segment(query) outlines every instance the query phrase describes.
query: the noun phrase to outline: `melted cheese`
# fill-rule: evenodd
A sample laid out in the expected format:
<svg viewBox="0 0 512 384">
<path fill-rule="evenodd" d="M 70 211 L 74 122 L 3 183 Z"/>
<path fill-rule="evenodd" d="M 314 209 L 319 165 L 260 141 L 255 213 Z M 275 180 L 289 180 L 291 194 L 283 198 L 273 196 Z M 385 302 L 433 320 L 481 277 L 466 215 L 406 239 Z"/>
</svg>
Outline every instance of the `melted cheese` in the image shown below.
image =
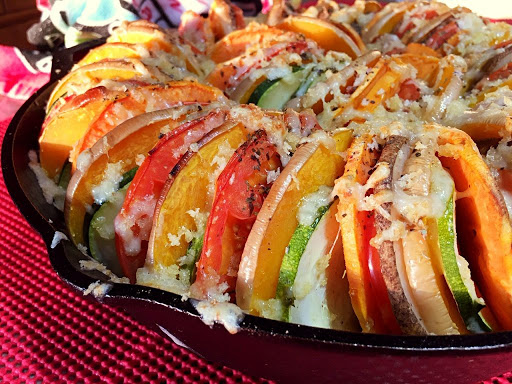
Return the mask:
<svg viewBox="0 0 512 384">
<path fill-rule="evenodd" d="M 216 323 L 223 325 L 229 333 L 234 334 L 238 332 L 240 328 L 239 326 L 244 317 L 244 314 L 240 308 L 234 304 L 229 303 L 227 302 L 213 303 L 205 301 L 201 301 L 195 304 L 196 309 L 200 315 L 203 322 L 211 327 Z"/>
<path fill-rule="evenodd" d="M 64 209 L 64 202 L 66 191 L 47 176 L 46 172 L 42 168 L 38 161 L 36 152 L 32 150 L 28 153 L 29 157 L 29 166 L 32 171 L 36 176 L 39 185 L 43 193 L 44 198 L 48 204 L 52 204 L 60 210 L 63 211 Z"/>
<path fill-rule="evenodd" d="M 309 195 L 304 197 L 301 202 L 300 206 L 297 212 L 297 219 L 300 225 L 308 226 L 311 225 L 316 218 L 318 214 L 318 210 L 322 207 L 327 206 L 332 200 L 331 194 L 333 189 L 332 187 L 325 186 L 321 186 L 317 191 Z"/>
<path fill-rule="evenodd" d="M 119 185 L 123 177 L 123 166 L 122 161 L 115 163 L 108 163 L 103 175 L 101 182 L 96 186 L 92 190 L 92 196 L 94 197 L 94 201 L 98 204 L 101 204 L 108 200 L 117 190 Z"/>
</svg>

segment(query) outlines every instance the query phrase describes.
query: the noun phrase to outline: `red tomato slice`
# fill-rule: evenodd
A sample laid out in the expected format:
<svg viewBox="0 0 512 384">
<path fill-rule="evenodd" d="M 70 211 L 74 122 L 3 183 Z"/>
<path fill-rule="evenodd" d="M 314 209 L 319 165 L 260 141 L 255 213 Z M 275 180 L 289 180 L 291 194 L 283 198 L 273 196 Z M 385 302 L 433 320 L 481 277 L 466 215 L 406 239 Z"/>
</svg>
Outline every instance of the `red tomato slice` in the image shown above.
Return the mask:
<svg viewBox="0 0 512 384">
<path fill-rule="evenodd" d="M 508 41 L 504 41 L 494 46 L 494 50 L 500 49 L 501 48 L 505 48 L 512 44 L 512 40 L 506 40 Z"/>
<path fill-rule="evenodd" d="M 152 225 L 155 206 L 170 172 L 180 159 L 188 150 L 190 145 L 198 141 L 209 132 L 225 123 L 226 111 L 216 110 L 203 117 L 181 125 L 163 137 L 146 158 L 138 170 L 127 191 L 126 197 L 121 210 L 115 220 L 116 251 L 124 274 L 134 283 L 137 269 L 144 265 Z"/>
<path fill-rule="evenodd" d="M 264 131 L 258 131 L 235 152 L 216 182 L 216 191 L 211 213 L 207 222 L 202 251 L 197 267 L 195 286 L 205 294 L 210 282 L 218 284 L 226 282 L 228 286 L 227 292 L 232 293 L 235 289 L 237 272 L 244 246 L 250 231 L 270 187 L 271 183 L 267 183 L 267 172 L 279 169 L 281 165 L 276 146 L 270 143 Z"/>
<path fill-rule="evenodd" d="M 459 31 L 459 27 L 455 21 L 452 21 L 441 27 L 436 29 L 434 33 L 427 39 L 425 45 L 435 50 L 439 49 L 445 42 L 453 36 Z"/>
<path fill-rule="evenodd" d="M 490 81 L 494 81 L 500 79 L 508 78 L 512 73 L 512 62 L 511 62 L 492 73 L 488 76 L 488 80 Z"/>
<path fill-rule="evenodd" d="M 409 79 L 402 83 L 402 84 L 398 93 L 398 95 L 401 99 L 406 100 L 417 101 L 420 97 L 420 90 L 417 84 L 411 79 Z"/>
<path fill-rule="evenodd" d="M 401 334 L 402 333 L 399 325 L 394 315 L 383 276 L 381 272 L 380 263 L 380 259 L 378 251 L 374 247 L 370 245 L 370 240 L 376 235 L 375 220 L 374 212 L 364 212 L 363 227 L 365 229 L 364 236 L 364 243 L 366 248 L 364 253 L 367 257 L 368 267 L 368 276 L 369 276 L 374 298 L 378 306 L 383 324 L 387 331 L 386 333 L 397 334 Z"/>
<path fill-rule="evenodd" d="M 437 11 L 433 9 L 429 9 L 422 13 L 417 13 L 413 14 L 409 20 L 408 24 L 404 27 L 400 27 L 396 33 L 397 36 L 401 39 L 406 33 L 414 28 L 415 24 L 413 20 L 411 19 L 417 19 L 430 20 L 438 16 L 438 12 Z"/>
</svg>

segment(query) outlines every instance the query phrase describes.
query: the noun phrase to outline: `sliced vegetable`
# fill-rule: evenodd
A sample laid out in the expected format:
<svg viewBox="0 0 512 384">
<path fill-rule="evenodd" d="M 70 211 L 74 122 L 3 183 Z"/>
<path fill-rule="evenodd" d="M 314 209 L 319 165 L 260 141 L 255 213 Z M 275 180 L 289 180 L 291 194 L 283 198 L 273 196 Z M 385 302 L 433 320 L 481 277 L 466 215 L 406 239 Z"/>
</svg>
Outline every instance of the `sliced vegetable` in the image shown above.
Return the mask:
<svg viewBox="0 0 512 384">
<path fill-rule="evenodd" d="M 355 139 L 348 152 L 349 156 L 343 177 L 336 182 L 335 190 L 339 198 L 338 213 L 337 218 L 340 224 L 341 234 L 345 259 L 345 264 L 351 293 L 350 297 L 354 311 L 364 332 L 376 332 L 385 333 L 388 326 L 383 322 L 379 304 L 372 288 L 368 261 L 370 257 L 368 247 L 369 241 L 374 235 L 375 228 L 365 227 L 367 212 L 357 210 L 358 202 L 360 197 L 351 186 L 358 185 L 363 185 L 368 181 L 370 171 L 376 164 L 378 157 L 378 151 L 368 150 L 368 146 L 372 144 L 373 139 L 369 134 Z"/>
<path fill-rule="evenodd" d="M 64 190 L 67 189 L 71 176 L 71 163 L 67 162 L 65 164 L 59 177 L 58 185 L 64 189 Z"/>
<path fill-rule="evenodd" d="M 452 317 L 448 306 L 443 296 L 440 285 L 443 282 L 442 277 L 433 265 L 432 255 L 429 250 L 426 237 L 419 228 L 414 228 L 408 232 L 402 240 L 403 258 L 407 279 L 405 283 L 411 287 L 411 298 L 415 305 L 425 328 L 429 333 L 442 335 L 451 334 L 459 334 L 460 332 Z"/>
<path fill-rule="evenodd" d="M 76 160 L 80 153 L 94 145 L 100 138 L 117 126 L 128 119 L 146 112 L 150 112 L 181 105 L 200 103 L 208 103 L 223 97 L 221 92 L 217 89 L 192 81 L 174 81 L 161 85 L 152 85 L 140 87 L 129 91 L 126 96 L 115 101 L 105 109 L 99 117 L 91 124 L 75 146 L 70 158 L 74 168 L 76 167 Z"/>
<path fill-rule="evenodd" d="M 318 43 L 319 46 L 327 51 L 331 50 L 345 53 L 353 59 L 360 56 L 365 50 L 360 47 L 346 32 L 333 24 L 326 21 L 305 16 L 289 16 L 277 28 L 302 34 L 308 38 Z"/>
<path fill-rule="evenodd" d="M 204 235 L 200 234 L 192 239 L 186 254 L 184 258 L 180 264 L 181 269 L 187 269 L 187 275 L 190 276 L 190 280 L 186 283 L 191 284 L 196 280 L 196 270 L 197 272 L 196 264 L 200 258 L 202 252 L 204 241 Z"/>
<path fill-rule="evenodd" d="M 155 48 L 166 51 L 166 52 L 175 53 L 176 47 L 171 42 L 168 36 L 161 30 L 159 26 L 148 21 L 144 20 L 137 20 L 137 21 L 123 24 L 119 27 L 115 29 L 113 33 L 107 38 L 107 43 L 117 43 L 142 44 L 150 48 Z"/>
<path fill-rule="evenodd" d="M 464 193 L 464 197 L 459 198 L 456 202 L 456 218 L 457 238 L 460 252 L 469 263 L 472 277 L 479 288 L 485 301 L 501 327 L 508 329 L 512 329 L 512 259 L 512 229 L 506 206 L 493 178 L 470 137 L 461 131 L 442 127 L 439 143 L 442 151 L 443 145 L 449 146 L 448 155 L 440 158 L 443 165 L 454 179 L 456 190 Z"/>
<path fill-rule="evenodd" d="M 437 96 L 435 102 L 429 105 L 425 112 L 425 120 L 437 122 L 441 120 L 444 116 L 447 106 L 458 99 L 462 92 L 463 86 L 462 76 L 465 71 L 465 63 L 461 63 L 453 59 L 453 56 L 449 56 L 440 60 L 439 68 L 436 74 L 436 78 L 433 87 L 436 91 L 435 95 Z"/>
<path fill-rule="evenodd" d="M 52 113 L 48 116 L 43 125 L 41 136 L 39 137 L 40 153 L 40 161 L 42 167 L 50 178 L 55 178 L 61 171 L 63 166 L 68 159 L 70 152 L 75 144 L 86 131 L 91 123 L 118 97 L 125 93 L 108 91 L 103 87 L 97 87 L 89 90 L 83 94 L 75 97 L 59 109 L 58 113 Z"/>
<path fill-rule="evenodd" d="M 314 231 L 321 219 L 329 207 L 324 206 L 319 208 L 313 222 L 309 225 L 299 224 L 295 230 L 290 240 L 289 244 L 283 257 L 282 263 L 280 268 L 276 294 L 276 298 L 282 302 L 284 307 L 283 320 L 288 322 L 289 318 L 289 308 L 293 303 L 294 296 L 292 290 L 301 258 Z"/>
<path fill-rule="evenodd" d="M 89 227 L 88 236 L 88 245 L 92 257 L 104 265 L 118 276 L 124 276 L 117 257 L 115 243 L 114 220 L 121 208 L 129 185 L 129 183 L 117 191 L 113 193 L 109 200 L 102 204 L 92 217 Z"/>
<path fill-rule="evenodd" d="M 371 20 L 364 28 L 362 32 L 362 38 L 367 43 L 372 43 L 380 36 L 387 33 L 391 33 L 393 30 L 402 19 L 405 12 L 414 7 L 414 3 L 396 3 L 388 4 L 379 12 Z"/>
<path fill-rule="evenodd" d="M 251 97 L 260 84 L 266 80 L 266 76 L 264 75 L 259 78 L 255 80 L 251 78 L 251 76 L 246 77 L 236 88 L 230 95 L 230 99 L 238 102 L 241 104 L 248 104 Z"/>
<path fill-rule="evenodd" d="M 187 50 L 188 46 L 184 47 L 178 44 L 174 44 L 171 37 L 164 32 L 159 26 L 145 20 L 139 20 L 122 25 L 114 30 L 111 36 L 107 39 L 107 43 L 121 43 L 142 45 L 147 49 L 151 51 L 164 51 L 173 55 L 184 59 L 188 70 L 198 75 L 202 76 L 203 72 L 200 67 L 198 57 Z"/>
<path fill-rule="evenodd" d="M 476 294 L 474 284 L 471 279 L 469 269 L 465 260 L 458 254 L 458 250 L 455 226 L 455 209 L 454 188 L 452 183 L 452 192 L 448 197 L 445 211 L 442 217 L 436 220 L 431 218 L 428 222 L 428 239 L 430 248 L 434 257 L 440 260 L 444 276 L 455 301 L 461 316 L 468 330 L 474 333 L 489 332 L 490 328 L 481 317 L 480 312 L 484 307 L 483 300 L 478 298 Z M 461 272 L 465 270 L 465 278 L 463 278 Z"/>
<path fill-rule="evenodd" d="M 360 327 L 351 305 L 349 291 L 348 280 L 346 276 L 342 244 L 338 223 L 336 217 L 338 205 L 336 200 L 322 217 L 315 230 L 309 240 L 300 260 L 293 288 L 294 304 L 290 307 L 289 314 L 290 322 L 312 326 L 352 331 L 359 331 Z"/>
<path fill-rule="evenodd" d="M 388 294 L 388 290 L 381 269 L 381 264 L 379 252 L 376 248 L 371 245 L 371 239 L 375 237 L 376 233 L 375 220 L 375 216 L 374 212 L 366 212 L 362 211 L 358 213 L 358 220 L 363 231 L 363 240 L 364 238 L 362 258 L 361 261 L 365 275 L 370 285 L 373 298 L 375 300 L 372 304 L 378 303 L 378 309 L 380 316 L 375 309 L 375 307 L 370 310 L 374 313 L 376 323 L 376 327 L 383 327 L 387 329 L 386 333 L 395 334 L 401 334 L 402 332 L 393 311 L 392 305 Z"/>
<path fill-rule="evenodd" d="M 155 207 L 170 172 L 190 147 L 210 132 L 217 128 L 225 122 L 226 110 L 214 110 L 206 115 L 185 124 L 167 134 L 159 140 L 158 144 L 153 148 L 143 162 L 128 191 L 122 208 L 115 222 L 116 242 L 119 261 L 125 276 L 135 283 L 136 270 L 144 265 L 153 219 Z"/>
<path fill-rule="evenodd" d="M 197 153 L 191 152 L 187 155 L 176 165 L 171 174 L 171 178 L 167 181 L 155 210 L 153 225 L 148 247 L 148 255 L 145 263 L 153 267 L 176 265 L 179 259 L 184 256 L 193 237 L 197 237 L 205 228 L 199 228 L 205 224 L 205 218 L 211 209 L 216 178 L 235 151 L 245 140 L 248 132 L 242 124 L 234 124 L 230 122 L 217 130 L 212 132 L 198 143 L 199 149 Z"/>
<path fill-rule="evenodd" d="M 281 79 L 271 80 L 267 80 L 260 84 L 249 100 L 249 103 L 255 103 L 260 107 L 266 109 L 273 109 L 282 110 L 286 104 L 293 96 L 309 73 L 311 69 L 306 70 L 302 68 L 296 68 L 293 72 Z"/>
<path fill-rule="evenodd" d="M 441 48 L 443 44 L 447 41 L 453 36 L 459 32 L 459 28 L 457 22 L 453 20 L 438 28 L 434 32 L 430 37 L 426 40 L 425 45 L 435 50 Z"/>
<path fill-rule="evenodd" d="M 210 55 L 211 59 L 216 63 L 221 63 L 242 55 L 248 47 L 253 47 L 256 45 L 263 47 L 267 44 L 275 43 L 279 38 L 286 34 L 280 29 L 260 24 L 253 24 L 244 29 L 232 32 L 224 37 L 216 43 Z"/>
<path fill-rule="evenodd" d="M 105 59 L 141 58 L 142 53 L 144 55 L 144 49 L 139 46 L 134 44 L 130 44 L 126 43 L 117 42 L 115 43 L 109 43 L 103 44 L 89 51 L 86 56 L 77 63 L 77 67 L 94 63 L 98 62 Z M 149 55 L 149 52 L 145 51 L 148 53 L 145 53 Z"/>
<path fill-rule="evenodd" d="M 249 140 L 236 151 L 217 180 L 215 197 L 206 227 L 204 246 L 200 259 L 197 265 L 197 275 L 196 286 L 206 294 L 207 283 L 205 281 L 213 276 L 219 278 L 218 283 L 227 283 L 227 293 L 234 293 L 239 263 L 245 243 L 253 224 L 272 183 L 268 178 L 268 172 L 278 173 L 281 165 L 276 147 L 268 141 L 265 131 L 257 131 Z"/>
<path fill-rule="evenodd" d="M 359 111 L 372 112 L 381 104 L 388 99 L 398 93 L 404 73 L 407 69 L 406 66 L 397 59 L 393 59 L 394 63 L 386 59 L 381 59 L 375 65 L 369 73 L 367 74 L 362 83 L 352 94 L 348 103 L 339 107 L 335 112 L 335 116 L 340 116 L 349 106 Z"/>
<path fill-rule="evenodd" d="M 247 102 L 248 103 L 257 105 L 262 96 L 274 85 L 278 83 L 281 79 L 282 78 L 271 79 L 267 79 L 261 82 L 254 91 L 251 95 Z"/>
<path fill-rule="evenodd" d="M 78 161 L 78 166 L 70 181 L 67 191 L 64 215 L 69 233 L 74 244 L 84 244 L 84 220 L 87 210 L 95 203 L 94 190 L 103 184 L 109 183 L 113 189 L 121 179 L 123 174 L 135 167 L 137 156 L 144 155 L 154 147 L 162 131 L 171 130 L 178 125 L 179 120 L 184 118 L 188 111 L 178 108 L 159 111 L 138 116 L 118 126 L 92 147 L 81 155 Z M 105 174 L 109 165 L 119 177 L 117 180 L 112 180 L 111 175 Z"/>
<path fill-rule="evenodd" d="M 401 62 L 411 65 L 417 70 L 416 78 L 423 80 L 430 86 L 428 87 L 433 87 L 436 80 L 438 71 L 439 71 L 440 59 L 433 56 L 429 56 L 421 54 L 411 53 L 407 52 L 398 56 Z M 418 45 L 424 48 L 426 46 Z"/>
<path fill-rule="evenodd" d="M 343 130 L 334 134 L 339 138 L 332 146 L 338 150 L 334 152 L 324 141 L 316 140 L 303 145 L 296 152 L 272 187 L 268 196 L 265 200 L 244 248 L 237 278 L 236 295 L 237 304 L 244 309 L 256 313 L 261 301 L 273 299 L 276 294 L 280 268 L 285 251 L 298 224 L 296 216 L 298 208 L 297 203 L 305 196 L 315 191 L 322 185 L 333 186 L 335 179 L 341 174 L 344 164 L 343 158 L 339 156 L 337 151 L 344 151 L 349 145 L 351 138 L 351 132 Z"/>
<path fill-rule="evenodd" d="M 263 50 L 262 54 L 257 56 L 256 58 L 243 56 L 231 60 L 217 65 L 213 71 L 208 76 L 207 81 L 214 86 L 225 91 L 237 86 L 246 75 L 253 69 L 261 67 L 264 63 L 279 55 L 287 52 L 300 54 L 306 52 L 309 48 L 307 41 L 298 41 L 289 43 L 277 43 Z"/>
<path fill-rule="evenodd" d="M 216 40 L 220 39 L 234 31 L 242 29 L 245 27 L 245 22 L 243 10 L 234 4 L 224 0 L 213 0 L 210 7 L 208 18 L 211 26 L 211 30 Z"/>
<path fill-rule="evenodd" d="M 302 97 L 308 90 L 319 82 L 324 81 L 326 79 L 324 71 L 313 69 L 307 77 L 302 83 L 297 91 L 295 92 L 294 97 Z"/>
<path fill-rule="evenodd" d="M 82 88 L 87 84 L 91 84 L 89 88 L 94 86 L 102 80 L 112 80 L 116 81 L 135 80 L 149 82 L 153 82 L 167 80 L 171 80 L 168 76 L 159 71 L 156 67 L 149 67 L 144 65 L 140 60 L 132 58 L 128 59 L 123 59 L 111 60 L 85 65 L 80 67 L 72 71 L 61 80 L 54 89 L 48 101 L 48 106 L 50 106 L 60 97 L 64 94 L 75 94 L 74 88 L 78 83 Z"/>
</svg>

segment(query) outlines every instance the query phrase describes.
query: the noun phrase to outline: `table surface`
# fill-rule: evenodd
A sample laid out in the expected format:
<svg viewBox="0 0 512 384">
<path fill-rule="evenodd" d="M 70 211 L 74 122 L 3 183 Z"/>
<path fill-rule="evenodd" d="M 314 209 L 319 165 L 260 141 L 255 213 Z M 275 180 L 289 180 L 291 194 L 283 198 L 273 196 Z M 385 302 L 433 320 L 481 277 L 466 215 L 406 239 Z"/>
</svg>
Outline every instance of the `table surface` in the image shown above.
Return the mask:
<svg viewBox="0 0 512 384">
<path fill-rule="evenodd" d="M 60 280 L 51 267 L 43 241 L 19 213 L 7 192 L 2 175 L 0 175 L 0 383 L 138 383 L 195 382 L 204 383 L 262 383 L 267 381 L 250 377 L 217 364 L 206 361 L 138 323 L 120 310 L 87 299 Z M 4 98 L 1 103 L 4 116 L 0 115 L 0 137 L 2 141 L 10 118 L 1 120 L 18 105 L 19 101 L 10 103 Z M 491 378 L 488 383 L 512 383 L 512 372 L 497 378 Z"/>
</svg>

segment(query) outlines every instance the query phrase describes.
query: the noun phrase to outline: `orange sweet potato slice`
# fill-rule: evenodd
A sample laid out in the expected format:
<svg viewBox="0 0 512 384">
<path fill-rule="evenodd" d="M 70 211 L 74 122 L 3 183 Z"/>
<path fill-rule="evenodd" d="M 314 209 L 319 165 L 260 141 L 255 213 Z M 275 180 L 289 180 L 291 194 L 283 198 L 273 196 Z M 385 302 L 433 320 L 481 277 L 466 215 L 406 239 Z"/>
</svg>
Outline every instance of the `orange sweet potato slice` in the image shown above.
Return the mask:
<svg viewBox="0 0 512 384">
<path fill-rule="evenodd" d="M 85 133 L 80 139 L 70 157 L 70 160 L 73 166 L 73 170 L 76 169 L 76 161 L 80 153 L 94 145 L 98 140 L 117 126 L 131 117 L 139 115 L 145 112 L 150 112 L 175 106 L 190 103 L 208 103 L 220 98 L 222 94 L 220 90 L 192 81 L 175 81 L 162 85 L 150 85 L 130 90 L 126 96 L 115 101 L 105 109 L 102 113 L 89 127 Z"/>
<path fill-rule="evenodd" d="M 353 59 L 360 56 L 364 51 L 351 37 L 348 33 L 333 24 L 326 21 L 305 16 L 290 16 L 277 26 L 284 30 L 290 31 L 302 34 L 308 38 L 316 42 L 322 48 L 326 50 L 331 50 L 345 53 Z"/>
<path fill-rule="evenodd" d="M 39 138 L 40 150 L 40 159 L 42 167 L 50 178 L 54 178 L 60 173 L 63 166 L 67 160 L 74 145 L 87 130 L 89 126 L 113 101 L 117 97 L 125 93 L 109 91 L 102 87 L 98 87 L 92 89 L 81 95 L 75 97 L 64 105 L 55 113 L 51 113 L 47 118 L 43 126 L 42 132 Z"/>
<path fill-rule="evenodd" d="M 441 160 L 444 167 L 448 169 L 455 182 L 456 188 L 460 195 L 456 202 L 456 213 L 458 242 L 461 254 L 468 260 L 473 278 L 489 308 L 502 328 L 512 330 L 512 229 L 506 206 L 493 178 L 470 137 L 465 133 L 456 129 L 442 128 L 439 139 Z"/>
<path fill-rule="evenodd" d="M 251 47 L 258 46 L 262 47 L 272 45 L 272 43 L 280 41 L 280 37 L 287 35 L 283 30 L 273 27 L 258 24 L 254 24 L 244 29 L 235 31 L 225 36 L 215 44 L 209 57 L 216 63 L 224 62 L 239 56 L 243 54 L 249 46 Z"/>
<path fill-rule="evenodd" d="M 107 39 L 107 43 L 118 43 L 141 44 L 151 49 L 162 50 L 171 53 L 175 52 L 175 47 L 168 36 L 161 30 L 159 26 L 150 22 L 143 20 L 139 20 L 131 23 L 124 23 L 119 27 L 115 29 L 111 36 Z"/>
<path fill-rule="evenodd" d="M 155 212 L 152 231 L 148 246 L 148 260 L 152 260 L 152 267 L 175 265 L 180 257 L 185 255 L 189 244 L 183 237 L 179 237 L 177 244 L 172 244 L 167 236 L 178 234 L 180 229 L 184 227 L 191 231 L 198 230 L 196 223 L 189 211 L 197 211 L 203 214 L 209 212 L 213 198 L 209 192 L 209 187 L 218 165 L 214 159 L 223 155 L 219 153 L 221 147 L 228 148 L 228 159 L 241 144 L 246 140 L 248 132 L 241 123 L 235 124 L 229 122 L 225 125 L 230 127 L 202 146 L 197 153 L 192 155 L 180 171 L 166 183 L 156 207 Z M 185 157 L 181 160 L 185 163 Z"/>
<path fill-rule="evenodd" d="M 78 67 L 98 62 L 105 59 L 113 59 L 136 58 L 141 58 L 141 49 L 137 45 L 125 43 L 118 42 L 116 43 L 109 43 L 101 45 L 89 51 L 89 53 L 81 60 L 77 64 Z"/>
</svg>

